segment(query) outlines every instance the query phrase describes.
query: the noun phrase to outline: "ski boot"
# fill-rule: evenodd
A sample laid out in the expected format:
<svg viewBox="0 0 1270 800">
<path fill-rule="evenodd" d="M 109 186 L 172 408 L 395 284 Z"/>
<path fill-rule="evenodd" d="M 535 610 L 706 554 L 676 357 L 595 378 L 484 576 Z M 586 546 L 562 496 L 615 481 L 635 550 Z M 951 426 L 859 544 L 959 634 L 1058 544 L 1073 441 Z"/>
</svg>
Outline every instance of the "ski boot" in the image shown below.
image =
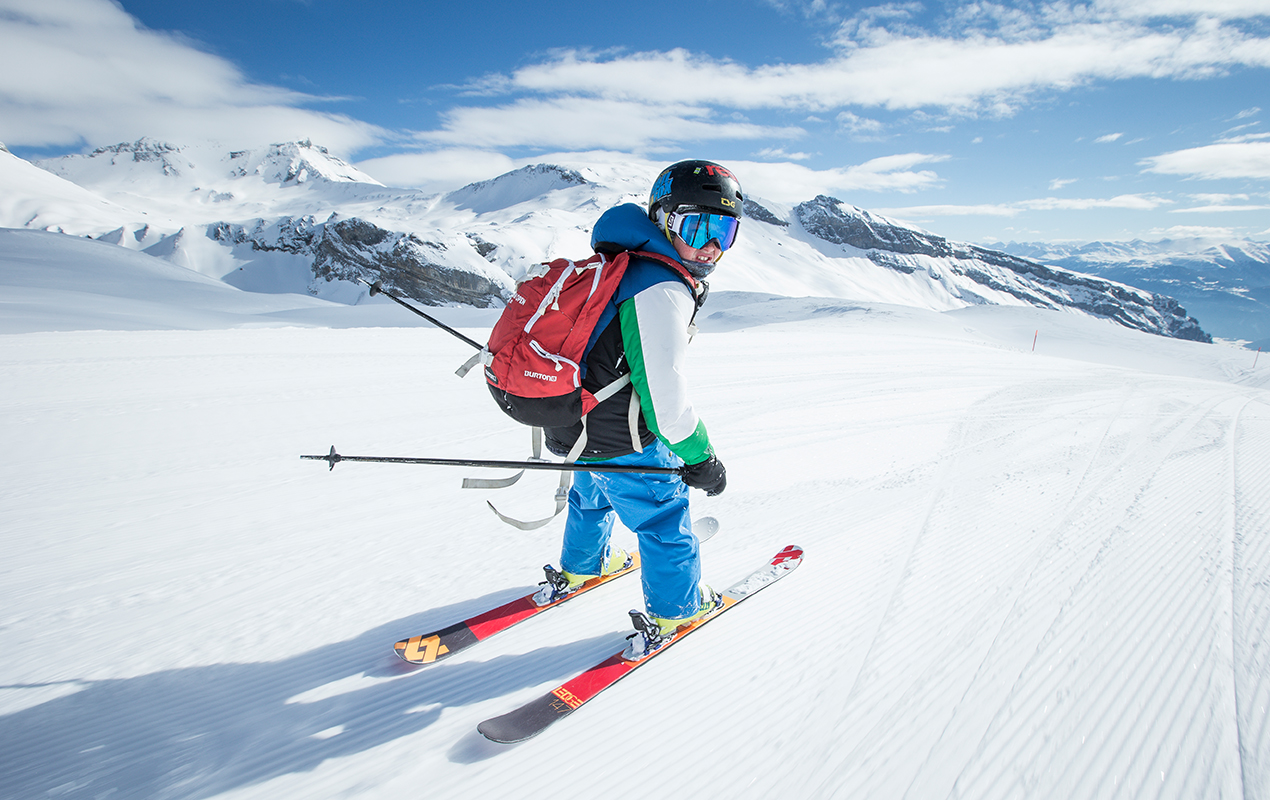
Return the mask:
<svg viewBox="0 0 1270 800">
<path fill-rule="evenodd" d="M 647 657 L 658 650 L 671 640 L 678 630 L 707 616 L 722 605 L 722 596 L 704 584 L 700 584 L 699 589 L 700 597 L 698 610 L 693 614 L 676 618 L 653 617 L 637 610 L 630 611 L 631 620 L 636 632 L 628 636 L 628 646 L 621 657 L 628 661 L 637 661 Z"/>
<path fill-rule="evenodd" d="M 533 598 L 534 603 L 540 607 L 552 604 L 577 590 L 582 584 L 589 580 L 622 571 L 630 567 L 634 559 L 625 549 L 609 546 L 606 556 L 602 561 L 602 570 L 598 575 L 590 574 L 577 574 L 562 570 L 557 570 L 549 564 L 544 566 L 545 580 L 540 583 L 540 588 Z"/>
</svg>

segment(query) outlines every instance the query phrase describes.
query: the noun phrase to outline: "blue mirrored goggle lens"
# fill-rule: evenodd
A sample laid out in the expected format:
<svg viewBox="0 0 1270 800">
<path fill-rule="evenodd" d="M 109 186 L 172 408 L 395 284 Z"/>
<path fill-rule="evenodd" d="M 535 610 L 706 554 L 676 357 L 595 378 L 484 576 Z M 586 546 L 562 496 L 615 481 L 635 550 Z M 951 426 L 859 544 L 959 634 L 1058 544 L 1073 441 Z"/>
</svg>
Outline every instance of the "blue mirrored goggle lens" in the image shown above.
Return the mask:
<svg viewBox="0 0 1270 800">
<path fill-rule="evenodd" d="M 704 248 L 710 241 L 716 241 L 721 249 L 725 251 L 731 247 L 735 241 L 739 228 L 739 218 L 713 213 L 687 213 L 679 216 L 675 223 L 675 231 L 688 246 L 697 249 Z"/>
</svg>

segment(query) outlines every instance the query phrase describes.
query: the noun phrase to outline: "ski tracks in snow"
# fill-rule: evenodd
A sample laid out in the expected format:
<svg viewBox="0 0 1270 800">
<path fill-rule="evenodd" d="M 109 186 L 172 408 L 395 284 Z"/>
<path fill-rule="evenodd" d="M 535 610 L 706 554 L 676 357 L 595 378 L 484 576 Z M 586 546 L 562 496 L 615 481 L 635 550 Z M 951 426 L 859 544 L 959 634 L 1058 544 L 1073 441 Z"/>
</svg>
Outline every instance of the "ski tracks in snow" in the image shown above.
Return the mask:
<svg viewBox="0 0 1270 800">
<path fill-rule="evenodd" d="M 1270 797 L 1270 407 L 1265 390 L 1211 380 L 1211 369 L 1161 375 L 968 343 L 959 326 L 872 313 L 821 325 L 705 336 L 697 344 L 704 410 L 730 469 L 728 494 L 692 501 L 724 526 L 703 551 L 707 580 L 726 583 L 777 544 L 800 543 L 810 556 L 797 575 L 531 742 L 499 749 L 475 734 L 475 723 L 539 694 L 621 646 L 640 583 L 619 583 L 430 669 L 402 672 L 389 647 L 396 638 L 450 622 L 526 590 L 558 548 L 558 528 L 527 535 L 498 527 L 479 498 L 457 497 L 454 473 L 369 466 L 328 471 L 294 456 L 347 440 L 375 452 L 451 455 L 523 449 L 522 429 L 486 429 L 491 409 L 470 399 L 475 387 L 430 378 L 454 367 L 442 333 L 398 330 L 103 334 L 12 337 L 7 491 L 5 670 L 1 740 L 0 796 L 231 798 L 544 795 L 568 785 L 602 787 L 607 797 L 644 797 L 670 786 L 678 796 L 932 798 Z M 1141 337 L 1140 352 L 1192 352 L 1191 346 Z M 551 490 L 522 486 L 524 503 L 546 502 Z M 630 780 L 613 761 L 655 766 Z M 1195 359 L 1216 360 L 1221 351 L 1194 344 Z"/>
<path fill-rule="evenodd" d="M 1270 405 L 1253 401 L 1241 408 L 1232 429 L 1231 466 L 1233 501 L 1232 581 L 1233 669 L 1244 797 L 1250 800 L 1267 800 L 1270 796 L 1270 470 L 1264 458 L 1258 458 L 1270 445 Z"/>
<path fill-rule="evenodd" d="M 925 482 L 931 500 L 914 516 L 894 577 L 873 584 L 887 596 L 869 639 L 855 644 L 865 652 L 832 732 L 837 752 L 804 788 L 813 796 L 940 797 L 1136 797 L 1267 796 L 1262 753 L 1266 738 L 1266 584 L 1267 564 L 1264 457 L 1241 459 L 1240 455 L 1270 445 L 1262 413 L 1241 414 L 1249 400 L 1224 385 L 1182 382 L 1175 389 L 1139 391 L 1133 381 L 1157 379 L 1119 374 L 1074 385 L 1071 379 L 1024 382 L 991 394 L 966 411 Z"/>
</svg>

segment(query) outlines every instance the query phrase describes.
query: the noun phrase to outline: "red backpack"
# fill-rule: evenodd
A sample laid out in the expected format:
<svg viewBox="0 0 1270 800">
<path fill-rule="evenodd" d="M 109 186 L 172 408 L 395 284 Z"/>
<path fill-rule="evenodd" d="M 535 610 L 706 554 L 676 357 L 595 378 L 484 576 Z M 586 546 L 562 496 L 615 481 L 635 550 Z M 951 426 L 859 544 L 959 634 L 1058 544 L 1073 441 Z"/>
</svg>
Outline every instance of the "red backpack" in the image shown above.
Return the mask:
<svg viewBox="0 0 1270 800">
<path fill-rule="evenodd" d="M 672 268 L 695 286 L 697 282 L 678 261 L 658 254 L 639 251 L 607 256 L 598 254 L 577 263 L 563 258 L 532 268 L 503 311 L 481 356 L 489 389 L 502 409 L 516 421 L 535 427 L 564 427 L 572 425 L 629 382 L 629 375 L 593 394 L 581 387 L 582 365 L 598 321 L 617 288 L 633 255 L 658 261 Z"/>
</svg>

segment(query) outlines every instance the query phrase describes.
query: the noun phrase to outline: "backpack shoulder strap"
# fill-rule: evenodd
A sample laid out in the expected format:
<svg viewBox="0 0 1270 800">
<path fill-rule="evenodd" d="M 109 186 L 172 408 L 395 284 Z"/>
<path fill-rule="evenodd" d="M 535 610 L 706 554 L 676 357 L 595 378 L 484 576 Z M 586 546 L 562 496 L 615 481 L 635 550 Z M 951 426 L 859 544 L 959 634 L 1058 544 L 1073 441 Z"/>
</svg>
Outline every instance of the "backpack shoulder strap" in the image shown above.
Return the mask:
<svg viewBox="0 0 1270 800">
<path fill-rule="evenodd" d="M 658 262 L 671 269 L 689 289 L 695 302 L 693 319 L 704 303 L 709 291 L 709 286 L 706 281 L 698 279 L 689 272 L 685 266 L 676 260 L 660 254 L 646 251 L 629 251 L 623 255 L 635 256 Z"/>
<path fill-rule="evenodd" d="M 626 255 L 658 262 L 666 266 L 676 273 L 693 292 L 694 296 L 697 294 L 700 281 L 691 274 L 683 264 L 676 260 L 660 254 L 647 251 L 628 251 Z"/>
</svg>

